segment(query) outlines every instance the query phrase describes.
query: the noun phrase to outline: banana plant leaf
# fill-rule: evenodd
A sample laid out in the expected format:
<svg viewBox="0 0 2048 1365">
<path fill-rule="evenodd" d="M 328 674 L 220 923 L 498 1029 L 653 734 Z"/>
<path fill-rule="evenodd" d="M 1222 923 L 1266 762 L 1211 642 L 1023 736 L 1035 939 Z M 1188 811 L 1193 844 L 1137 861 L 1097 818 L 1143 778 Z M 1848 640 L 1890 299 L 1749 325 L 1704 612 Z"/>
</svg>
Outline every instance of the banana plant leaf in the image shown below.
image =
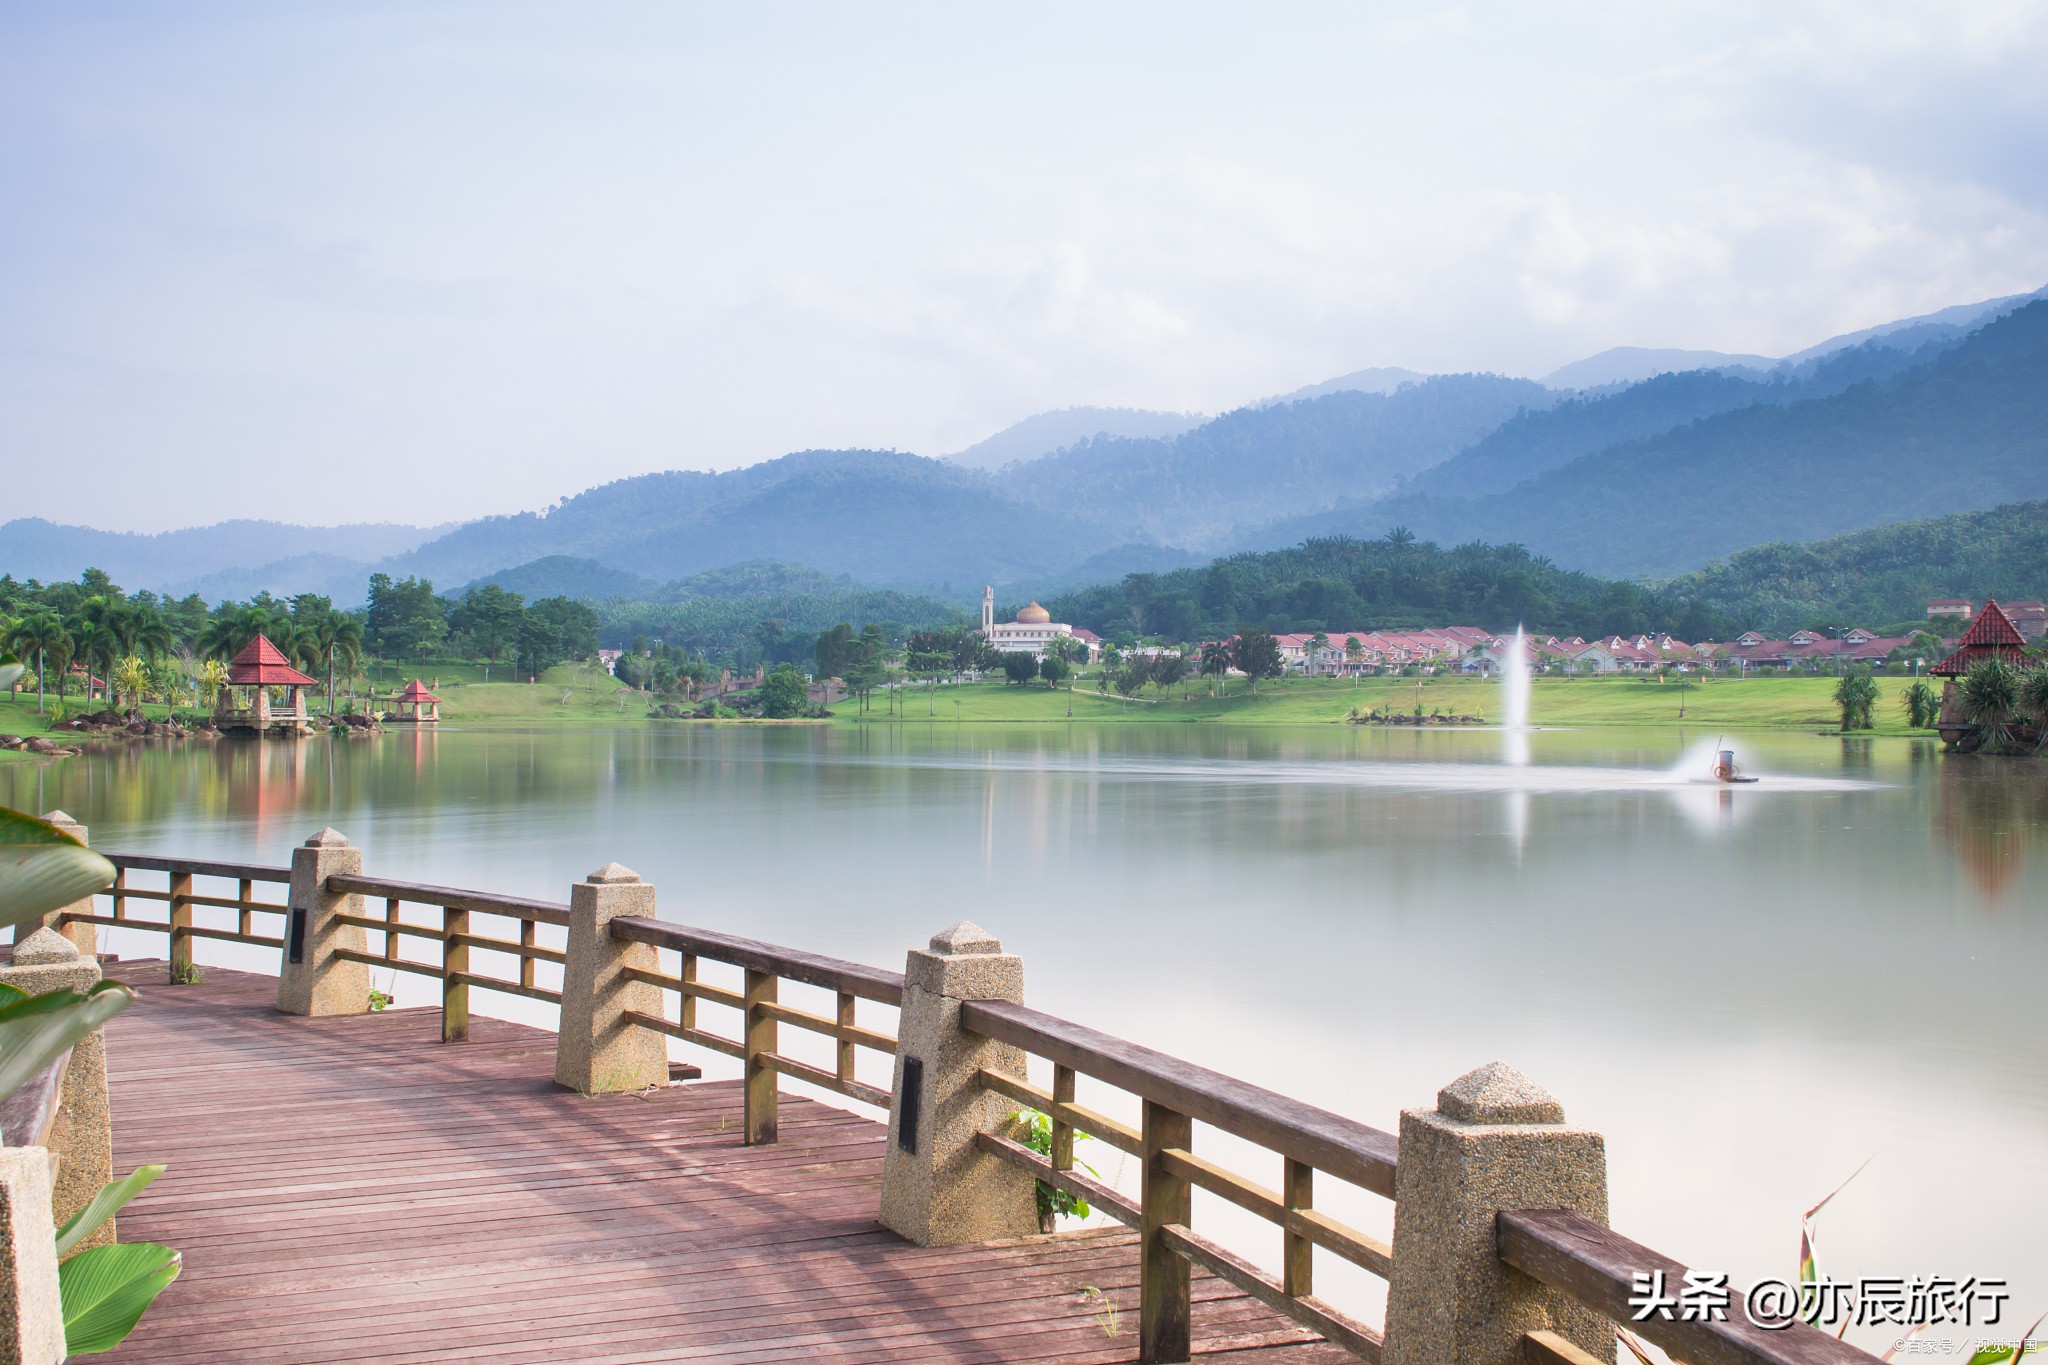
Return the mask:
<svg viewBox="0 0 2048 1365">
<path fill-rule="evenodd" d="M 78 1243 L 91 1235 L 166 1170 L 163 1164 L 143 1165 L 123 1179 L 109 1183 L 59 1229 L 55 1250 L 60 1260 L 69 1256 Z"/>
<path fill-rule="evenodd" d="M 182 1265 L 179 1252 L 156 1243 L 130 1243 L 87 1249 L 63 1261 L 59 1266 L 60 1296 L 69 1355 L 100 1354 L 120 1344 L 158 1294 L 177 1277 Z"/>
<path fill-rule="evenodd" d="M 128 1008 L 136 998 L 132 989 L 120 983 L 100 982 L 87 992 L 68 989 L 28 996 L 0 1002 L 0 1097 L 10 1095 L 82 1038 Z"/>
<path fill-rule="evenodd" d="M 10 660 L 0 664 L 0 691 L 11 689 L 15 683 L 22 675 L 25 670 L 25 666 L 17 662 Z"/>
<path fill-rule="evenodd" d="M 102 889 L 112 882 L 116 873 L 111 863 L 50 823 L 7 808 L 0 808 L 0 925 L 12 925 L 35 919 Z"/>
</svg>

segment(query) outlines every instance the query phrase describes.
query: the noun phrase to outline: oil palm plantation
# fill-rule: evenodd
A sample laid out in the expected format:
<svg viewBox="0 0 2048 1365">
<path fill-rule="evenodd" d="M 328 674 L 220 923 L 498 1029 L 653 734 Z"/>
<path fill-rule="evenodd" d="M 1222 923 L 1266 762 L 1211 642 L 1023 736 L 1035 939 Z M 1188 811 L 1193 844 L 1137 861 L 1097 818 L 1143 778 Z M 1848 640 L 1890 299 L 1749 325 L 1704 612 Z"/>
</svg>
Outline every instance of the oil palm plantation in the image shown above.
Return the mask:
<svg viewBox="0 0 2048 1365">
<path fill-rule="evenodd" d="M 4 643 L 6 648 L 25 658 L 31 653 L 35 654 L 37 667 L 38 713 L 44 712 L 45 664 L 53 662 L 61 674 L 69 665 L 73 650 L 73 642 L 61 619 L 54 611 L 40 610 L 23 617 L 7 633 Z"/>
<path fill-rule="evenodd" d="M 276 640 L 290 637 L 291 624 L 288 616 L 255 603 L 251 603 L 211 617 L 200 634 L 198 644 L 202 653 L 211 658 L 230 660 L 259 635 Z"/>
</svg>

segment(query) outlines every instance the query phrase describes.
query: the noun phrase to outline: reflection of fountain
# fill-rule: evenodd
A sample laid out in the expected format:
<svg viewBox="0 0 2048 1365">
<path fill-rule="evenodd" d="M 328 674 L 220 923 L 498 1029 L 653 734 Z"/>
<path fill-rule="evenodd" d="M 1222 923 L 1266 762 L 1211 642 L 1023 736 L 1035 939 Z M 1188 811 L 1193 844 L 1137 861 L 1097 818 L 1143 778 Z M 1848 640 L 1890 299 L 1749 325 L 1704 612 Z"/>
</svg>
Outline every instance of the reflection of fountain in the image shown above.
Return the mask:
<svg viewBox="0 0 2048 1365">
<path fill-rule="evenodd" d="M 1500 675 L 1503 692 L 1503 715 L 1506 734 L 1505 761 L 1512 765 L 1525 766 L 1529 763 L 1528 722 L 1531 682 L 1524 630 L 1520 625 L 1500 662 Z"/>
</svg>

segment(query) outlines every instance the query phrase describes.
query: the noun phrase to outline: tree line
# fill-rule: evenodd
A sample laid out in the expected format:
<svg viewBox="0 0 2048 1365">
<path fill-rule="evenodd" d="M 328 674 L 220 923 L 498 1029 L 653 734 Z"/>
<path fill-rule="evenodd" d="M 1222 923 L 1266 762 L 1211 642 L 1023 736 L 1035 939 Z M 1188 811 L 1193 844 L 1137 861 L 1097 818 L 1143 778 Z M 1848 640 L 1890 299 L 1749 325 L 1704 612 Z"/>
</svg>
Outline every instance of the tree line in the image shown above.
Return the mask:
<svg viewBox="0 0 2048 1365">
<path fill-rule="evenodd" d="M 259 635 L 268 638 L 292 665 L 324 682 L 331 710 L 342 682 L 352 691 L 356 668 L 368 658 L 409 661 L 448 656 L 511 664 L 530 677 L 561 661 L 591 657 L 597 651 L 597 619 L 589 606 L 558 596 L 529 604 L 518 594 L 487 586 L 450 598 L 435 593 L 431 580 L 374 575 L 367 606 L 359 610 L 337 609 L 328 596 L 306 593 L 282 600 L 262 591 L 249 600 L 209 604 L 195 593 L 176 600 L 145 590 L 129 594 L 99 569 L 88 569 L 78 581 L 47 584 L 0 574 L 0 649 L 28 667 L 20 686 L 35 685 L 41 705 L 53 691 L 62 702 L 73 689 L 103 684 L 110 701 L 213 705 L 228 680 L 228 662 Z"/>
</svg>

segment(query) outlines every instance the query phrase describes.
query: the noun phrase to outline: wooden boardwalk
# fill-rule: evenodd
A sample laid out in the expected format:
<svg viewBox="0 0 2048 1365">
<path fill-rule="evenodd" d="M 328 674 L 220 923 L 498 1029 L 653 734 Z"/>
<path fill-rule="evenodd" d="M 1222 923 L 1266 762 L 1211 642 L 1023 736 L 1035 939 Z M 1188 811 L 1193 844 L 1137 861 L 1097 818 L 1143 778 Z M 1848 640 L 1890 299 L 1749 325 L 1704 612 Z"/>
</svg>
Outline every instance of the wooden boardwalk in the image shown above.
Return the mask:
<svg viewBox="0 0 2048 1365">
<path fill-rule="evenodd" d="M 142 988 L 142 1001 L 108 1027 L 117 1169 L 163 1160 L 171 1170 L 119 1219 L 121 1240 L 159 1240 L 183 1251 L 186 1266 L 113 1362 L 306 1362 L 977 1361 L 1133 1361 L 1137 1263 L 1132 1234 L 1117 1230 L 968 1248 L 920 1249 L 875 1223 L 884 1125 L 822 1104 L 784 1097 L 778 1145 L 741 1146 L 738 1082 L 691 1083 L 641 1096 L 582 1098 L 552 1085 L 553 1033 L 479 1018 L 469 1044 L 441 1045 L 438 1010 L 410 1010 L 315 1021 L 276 1014 L 274 978 L 211 968 L 200 986 L 167 988 L 160 962 L 110 965 L 108 974 Z M 1352 1359 L 1218 1281 L 1198 1279 L 1194 1314 L 1196 1357 L 1244 1365 L 1328 1365 Z"/>
</svg>

